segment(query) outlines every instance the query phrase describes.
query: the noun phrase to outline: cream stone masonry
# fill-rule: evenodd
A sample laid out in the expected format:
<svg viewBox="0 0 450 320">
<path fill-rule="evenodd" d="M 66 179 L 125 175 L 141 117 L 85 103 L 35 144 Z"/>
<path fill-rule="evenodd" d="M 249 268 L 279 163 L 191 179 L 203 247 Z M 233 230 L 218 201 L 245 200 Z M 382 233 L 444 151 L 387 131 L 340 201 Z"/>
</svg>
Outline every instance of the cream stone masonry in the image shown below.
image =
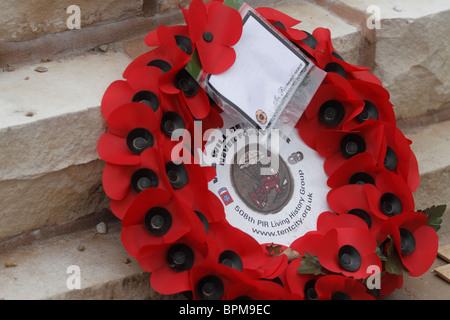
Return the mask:
<svg viewBox="0 0 450 320">
<path fill-rule="evenodd" d="M 109 224 L 108 234 L 98 234 L 94 228 L 58 237 L 36 245 L 27 246 L 13 252 L 2 253 L 0 257 L 0 298 L 9 300 L 18 299 L 24 300 L 55 299 L 165 299 L 169 298 L 156 293 L 149 285 L 149 274 L 143 271 L 137 262 L 124 250 L 120 240 L 120 223 Z M 71 283 L 69 277 L 76 275 L 67 268 L 71 266 L 78 267 L 80 272 L 80 289 L 75 289 L 67 286 L 67 282 Z M 16 266 L 6 268 L 4 264 Z"/>
<path fill-rule="evenodd" d="M 450 179 L 450 121 L 447 121 L 429 125 L 414 133 L 406 135 L 408 139 L 413 141 L 411 147 L 417 158 L 419 166 L 419 171 L 421 179 L 418 190 L 414 194 L 416 209 L 424 209 L 433 205 L 447 204 L 447 210 L 444 216 L 442 227 L 438 234 L 450 233 L 450 186 L 448 182 Z"/>
<path fill-rule="evenodd" d="M 375 2 L 371 0 L 314 0 L 318 3 L 335 12 L 345 15 L 348 20 L 359 21 L 366 29 L 364 34 L 374 33 L 374 39 L 368 39 L 374 47 L 374 74 L 378 76 L 390 93 L 395 112 L 398 119 L 405 119 L 429 114 L 450 107 L 450 42 L 450 2 L 446 0 L 414 1 L 381 0 Z M 380 29 L 368 30 L 364 23 L 371 14 L 367 12 L 367 8 L 374 5 L 380 9 Z M 347 14 L 352 11 L 352 15 Z"/>
<path fill-rule="evenodd" d="M 72 15 L 66 11 L 70 5 L 77 5 L 81 11 L 81 27 L 103 21 L 122 19 L 136 14 L 140 12 L 142 8 L 143 0 L 79 0 L 75 1 L 71 0 L 30 0 L 24 1 L 2 0 L 0 4 L 0 37 L 0 41 L 22 41 L 32 39 L 40 35 L 59 32 L 67 30 L 67 19 Z"/>
<path fill-rule="evenodd" d="M 101 180 L 104 162 L 99 159 L 96 148 L 99 137 L 106 131 L 106 124 L 100 110 L 101 99 L 108 86 L 114 81 L 122 78 L 122 74 L 131 59 L 123 53 L 110 51 L 106 53 L 88 54 L 43 64 L 25 66 L 14 71 L 0 73 L 0 164 L 0 197 L 2 205 L 0 212 L 0 239 L 6 239 L 26 231 L 54 224 L 61 224 L 101 210 L 109 206 L 109 202 L 102 189 Z M 40 73 L 33 70 L 39 66 L 45 66 L 48 72 Z"/>
<path fill-rule="evenodd" d="M 362 41 L 361 34 L 361 29 L 358 27 L 350 24 L 341 18 L 319 6 L 306 2 L 295 2 L 276 5 L 274 8 L 296 19 L 302 21 L 294 28 L 312 33 L 318 27 L 328 28 L 331 32 L 332 41 L 333 45 L 339 54 L 349 63 L 358 64 L 360 52 L 359 47 Z"/>
<path fill-rule="evenodd" d="M 119 51 L 103 53 L 89 54 L 42 64 L 24 66 L 12 72 L 0 72 L 0 144 L 1 152 L 0 180 L 15 179 L 22 179 L 63 169 L 71 165 L 87 163 L 98 158 L 96 147 L 98 138 L 105 130 L 105 124 L 99 108 L 104 92 L 113 81 L 122 79 L 122 74 L 131 59 Z M 33 70 L 39 66 L 43 66 L 49 70 L 43 73 L 39 73 Z"/>
</svg>

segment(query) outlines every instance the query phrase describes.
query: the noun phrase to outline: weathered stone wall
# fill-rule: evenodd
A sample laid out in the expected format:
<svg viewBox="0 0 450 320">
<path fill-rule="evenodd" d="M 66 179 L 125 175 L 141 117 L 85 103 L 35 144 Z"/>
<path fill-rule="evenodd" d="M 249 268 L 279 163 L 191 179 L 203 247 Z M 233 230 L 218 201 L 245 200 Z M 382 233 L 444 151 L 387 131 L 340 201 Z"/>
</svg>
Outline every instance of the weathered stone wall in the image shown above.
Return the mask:
<svg viewBox="0 0 450 320">
<path fill-rule="evenodd" d="M 71 11 L 67 14 L 67 8 L 72 5 L 77 5 L 81 11 L 81 27 L 104 21 L 122 19 L 138 14 L 142 11 L 143 0 L 67 0 L 29 0 L 25 1 L 3 0 L 0 4 L 0 41 L 21 41 L 33 39 L 41 35 L 55 33 L 67 30 L 67 19 L 72 15 Z"/>
</svg>

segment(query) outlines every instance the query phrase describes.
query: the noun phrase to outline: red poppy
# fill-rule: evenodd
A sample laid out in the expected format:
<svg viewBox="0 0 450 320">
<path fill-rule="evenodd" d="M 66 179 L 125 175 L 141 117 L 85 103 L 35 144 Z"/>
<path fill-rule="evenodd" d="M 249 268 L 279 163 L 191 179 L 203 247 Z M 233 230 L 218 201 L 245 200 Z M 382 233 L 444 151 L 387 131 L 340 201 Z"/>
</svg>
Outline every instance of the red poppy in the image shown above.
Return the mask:
<svg viewBox="0 0 450 320">
<path fill-rule="evenodd" d="M 272 256 L 267 250 L 267 246 L 272 244 L 262 244 L 260 248 L 263 248 L 264 255 L 265 257 L 261 267 L 258 271 L 258 277 L 265 279 L 274 279 L 281 276 L 285 270 L 288 264 L 288 259 L 287 255 L 283 254 Z M 286 249 L 284 246 L 282 250 Z"/>
<path fill-rule="evenodd" d="M 349 83 L 354 90 L 357 99 L 364 101 L 364 106 L 362 111 L 351 121 L 347 124 L 348 128 L 355 126 L 370 119 L 374 119 L 379 121 L 391 123 L 395 126 L 396 122 L 395 114 L 393 109 L 393 105 L 389 102 L 390 96 L 387 90 L 380 85 L 365 81 L 359 80 L 350 80 Z"/>
<path fill-rule="evenodd" d="M 287 38 L 292 41 L 300 41 L 308 37 L 308 35 L 306 32 L 293 28 L 301 22 L 275 9 L 267 7 L 260 7 L 255 9 L 258 13 L 262 16 L 271 24 L 281 33 Z"/>
<path fill-rule="evenodd" d="M 187 106 L 192 115 L 196 119 L 204 119 L 209 113 L 211 109 L 208 96 L 193 77 L 185 69 L 185 64 L 180 64 L 164 74 L 160 78 L 160 82 L 159 82 L 161 91 L 166 94 L 175 95 L 179 95 Z"/>
<path fill-rule="evenodd" d="M 191 56 L 189 50 L 189 46 L 190 44 L 192 49 L 192 43 L 188 44 L 182 44 L 176 37 L 179 30 L 173 27 L 159 26 L 156 32 L 156 38 L 154 33 L 150 35 L 148 40 L 155 41 L 157 40 L 160 44 L 160 46 L 139 56 L 128 65 L 123 74 L 124 79 L 128 79 L 134 69 L 141 67 L 154 67 L 160 70 L 163 74 L 171 70 L 175 66 L 183 64 L 186 65 L 189 61 Z"/>
<path fill-rule="evenodd" d="M 122 227 L 121 236 L 122 242 L 125 248 L 130 255 L 137 258 L 141 249 L 146 246 L 173 243 L 178 240 L 189 232 L 195 232 L 198 236 L 202 235 L 206 236 L 206 230 L 204 230 L 202 222 L 192 209 L 184 204 L 172 193 L 158 189 L 154 190 L 148 189 L 141 192 L 134 200 L 122 219 Z"/>
<path fill-rule="evenodd" d="M 150 279 L 151 288 L 162 294 L 172 294 L 193 290 L 190 279 L 192 270 L 197 266 L 201 265 L 208 253 L 208 247 L 203 237 L 198 237 L 197 232 L 190 232 L 175 242 L 164 244 L 148 245 L 141 248 L 137 256 L 138 261 L 143 270 L 151 272 Z"/>
<path fill-rule="evenodd" d="M 377 244 L 375 239 L 372 234 L 368 231 L 368 227 L 364 221 L 353 215 L 348 214 L 344 215 L 340 215 L 330 212 L 324 212 L 319 215 L 317 222 L 317 231 L 308 232 L 302 237 L 298 239 L 291 244 L 292 249 L 303 255 L 307 252 L 318 257 L 319 261 L 324 268 L 332 272 L 341 273 L 345 275 L 357 278 L 364 278 L 368 276 L 366 271 L 368 266 L 373 264 L 382 266 L 377 254 L 374 254 Z"/>
<path fill-rule="evenodd" d="M 412 142 L 404 136 L 400 129 L 391 123 L 383 123 L 387 144 L 387 146 L 383 153 L 381 158 L 383 161 L 379 165 L 384 167 L 388 170 L 402 176 L 407 183 L 411 192 L 415 192 L 419 186 L 420 178 L 418 167 L 418 163 L 416 158 L 410 147 Z"/>
<path fill-rule="evenodd" d="M 352 184 L 364 185 L 365 183 L 374 184 L 375 180 L 379 173 L 384 171 L 385 169 L 378 167 L 376 159 L 367 152 L 363 152 L 352 157 L 342 164 L 328 179 L 327 183 L 330 188 L 335 189 L 345 185 Z"/>
<path fill-rule="evenodd" d="M 201 167 L 197 164 L 185 165 L 169 161 L 165 161 L 158 150 L 148 149 L 142 152 L 140 165 L 133 166 L 119 166 L 107 163 L 103 172 L 103 186 L 107 195 L 111 198 L 110 205 L 112 212 L 121 219 L 138 194 L 142 191 L 149 188 L 157 188 L 165 191 L 169 191 L 173 190 L 181 200 L 192 206 L 194 199 L 194 195 L 203 190 L 206 191 L 208 181 L 214 177 L 214 168 L 208 167 Z"/>
<path fill-rule="evenodd" d="M 319 297 L 319 300 L 376 300 L 373 296 L 367 293 L 367 289 L 363 284 L 356 280 L 346 277 L 339 275 L 326 275 L 318 279 L 315 285 L 316 291 Z"/>
<path fill-rule="evenodd" d="M 319 134 L 324 131 L 341 129 L 346 122 L 355 117 L 363 110 L 363 101 L 356 99 L 353 88 L 345 81 L 338 81 L 328 80 L 339 76 L 330 74 L 321 85 L 317 91 L 297 124 L 300 136 L 307 145 L 314 149 L 316 148 Z"/>
<path fill-rule="evenodd" d="M 211 256 L 214 260 L 241 271 L 245 269 L 256 271 L 263 267 L 263 263 L 265 262 L 264 250 L 256 240 L 246 233 L 232 226 L 227 222 L 212 223 L 209 229 L 208 236 L 217 248 L 216 252 L 216 256 Z"/>
<path fill-rule="evenodd" d="M 395 248 L 399 255 L 404 266 L 408 271 L 410 276 L 417 277 L 425 273 L 431 266 L 436 258 L 438 247 L 438 238 L 434 229 L 427 225 L 428 218 L 425 214 L 414 212 L 412 213 L 403 213 L 392 217 L 384 221 L 383 228 L 386 233 L 390 234 L 394 242 Z"/>
<path fill-rule="evenodd" d="M 291 293 L 298 294 L 300 299 L 309 300 L 316 300 L 318 297 L 317 293 L 315 290 L 315 284 L 320 275 L 306 274 L 299 274 L 298 272 L 301 262 L 302 258 L 297 258 L 290 262 L 286 270 L 286 282 L 288 286 Z"/>
<path fill-rule="evenodd" d="M 106 90 L 102 99 L 101 106 L 101 110 L 105 119 L 108 120 L 110 114 L 116 109 L 125 104 L 133 102 L 139 102 L 144 104 L 155 111 L 159 117 L 161 111 L 160 106 L 164 104 L 161 97 L 158 85 L 158 80 L 161 73 L 160 69 L 152 67 L 140 67 L 129 73 L 128 80 L 118 80 L 113 82 Z"/>
<path fill-rule="evenodd" d="M 209 256 L 201 264 L 191 269 L 191 284 L 194 300 L 214 300 L 247 299 L 278 299 L 282 297 L 285 292 L 279 284 L 265 280 L 259 280 L 253 277 L 248 277 L 246 273 L 236 270 L 216 261 Z"/>
<path fill-rule="evenodd" d="M 357 228 L 353 227 L 345 228 L 334 228 L 325 233 L 321 241 L 318 254 L 319 261 L 324 268 L 335 273 L 341 273 L 348 277 L 352 277 L 356 279 L 363 279 L 368 276 L 367 269 L 369 266 L 376 265 L 381 269 L 381 263 L 380 259 L 375 253 L 377 243 L 375 238 L 364 223 L 365 228 Z M 342 215 L 339 217 L 350 217 L 353 215 Z"/>
<path fill-rule="evenodd" d="M 136 102 L 132 102 L 123 105 L 115 109 L 108 118 L 107 123 L 109 131 L 100 137 L 97 148 L 100 158 L 109 163 L 120 165 L 138 165 L 140 162 L 140 155 L 145 149 L 150 148 L 158 149 L 165 147 L 159 144 L 160 134 L 160 123 L 156 116 L 155 112 L 145 104 Z"/>
<path fill-rule="evenodd" d="M 403 275 L 397 275 L 386 272 L 385 272 L 383 276 L 381 278 L 381 282 L 379 294 L 380 294 L 380 298 L 388 295 L 395 291 L 397 289 L 401 289 L 403 286 Z"/>
<path fill-rule="evenodd" d="M 139 193 L 144 190 L 150 188 L 157 188 L 165 190 L 170 190 L 170 185 L 162 177 L 163 163 L 158 150 L 149 148 L 143 151 L 141 155 L 141 161 L 138 165 L 126 166 L 107 163 L 104 168 L 102 182 L 105 193 L 110 199 L 110 203 L 111 211 L 120 219 L 122 219 L 126 211 Z"/>
<path fill-rule="evenodd" d="M 372 119 L 364 122 L 351 130 L 335 130 L 323 131 L 318 135 L 316 151 L 322 156 L 326 158 L 324 165 L 324 170 L 329 177 L 343 164 L 352 157 L 360 153 L 367 152 L 375 159 L 379 159 L 386 143 L 382 124 Z"/>
<path fill-rule="evenodd" d="M 325 71 L 339 74 L 342 77 L 346 79 L 352 79 L 354 78 L 352 74 L 354 72 L 359 72 L 364 71 L 369 69 L 369 68 L 357 66 L 348 63 L 343 60 L 336 52 L 332 44 L 331 39 L 331 34 L 329 29 L 323 28 L 316 28 L 313 32 L 313 36 L 317 42 L 313 54 L 318 66 Z"/>
<path fill-rule="evenodd" d="M 168 46 L 174 49 L 173 43 L 174 39 L 177 47 L 183 52 L 188 55 L 191 55 L 193 51 L 193 46 L 192 42 L 189 37 L 189 31 L 187 25 L 180 25 L 167 27 L 161 25 L 156 29 L 150 32 L 145 38 L 145 42 L 147 46 L 151 47 L 155 47 Z"/>
<path fill-rule="evenodd" d="M 195 197 L 194 202 L 193 200 L 192 208 L 200 218 L 204 225 L 207 233 L 209 229 L 209 224 L 219 222 L 225 222 L 225 211 L 220 199 L 212 192 L 210 190 L 206 190 L 202 196 L 203 197 Z M 214 171 L 214 175 L 210 175 L 204 170 L 210 167 L 203 167 L 203 171 L 206 175 L 207 182 L 213 179 L 215 175 L 215 169 Z"/>
<path fill-rule="evenodd" d="M 372 212 L 381 219 L 385 220 L 389 217 L 405 212 L 413 212 L 415 207 L 413 196 L 408 186 L 401 176 L 395 174 L 386 170 L 378 175 L 375 179 L 375 185 L 369 184 L 365 184 L 364 186 L 369 204 Z"/>
<path fill-rule="evenodd" d="M 243 24 L 241 16 L 238 11 L 230 7 L 224 5 L 218 1 L 213 1 L 208 7 L 200 0 L 193 0 L 189 6 L 187 22 L 191 39 L 195 43 L 203 69 L 206 73 L 217 74 L 224 72 L 232 66 L 236 58 L 236 54 L 232 46 L 238 42 L 242 33 Z"/>
<path fill-rule="evenodd" d="M 318 256 L 320 243 L 323 237 L 323 232 L 319 231 L 310 231 L 305 234 L 294 241 L 290 246 L 291 249 L 297 252 L 301 255 L 305 255 L 307 252 L 315 256 Z"/>
<path fill-rule="evenodd" d="M 251 278 L 247 278 L 245 282 L 238 282 L 231 285 L 230 286 L 227 291 L 224 298 L 226 300 L 279 300 L 285 296 L 285 291 L 282 286 L 272 281 L 260 280 L 255 280 Z"/>
<path fill-rule="evenodd" d="M 333 229 L 340 228 L 354 228 L 369 229 L 366 223 L 354 215 L 339 215 L 333 212 L 327 211 L 326 212 L 322 212 L 319 216 L 317 220 L 317 231 L 324 234 Z"/>
<path fill-rule="evenodd" d="M 365 190 L 363 186 L 356 184 L 354 185 L 347 185 L 332 190 L 328 193 L 327 198 L 328 203 L 331 209 L 340 215 L 351 215 L 360 218 L 367 226 L 371 232 L 378 241 L 385 241 L 386 235 L 381 229 L 383 220 L 378 215 L 374 214 L 369 204 Z"/>
</svg>

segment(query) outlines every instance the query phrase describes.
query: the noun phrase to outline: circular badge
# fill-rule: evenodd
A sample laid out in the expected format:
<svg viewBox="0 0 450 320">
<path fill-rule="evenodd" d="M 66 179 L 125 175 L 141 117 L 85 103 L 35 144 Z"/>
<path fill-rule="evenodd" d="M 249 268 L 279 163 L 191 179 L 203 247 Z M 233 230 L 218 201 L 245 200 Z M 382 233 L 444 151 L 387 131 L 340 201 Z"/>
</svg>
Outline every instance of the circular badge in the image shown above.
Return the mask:
<svg viewBox="0 0 450 320">
<path fill-rule="evenodd" d="M 270 157 L 280 157 L 277 153 L 268 157 L 268 151 L 263 145 L 249 145 L 240 150 L 236 154 L 231 165 L 231 179 L 232 185 L 241 200 L 250 208 L 255 211 L 265 214 L 274 214 L 282 210 L 292 197 L 293 191 L 293 179 L 289 169 L 283 159 L 279 158 L 278 170 L 263 164 L 270 162 Z"/>
<path fill-rule="evenodd" d="M 256 117 L 257 121 L 261 124 L 266 124 L 268 119 L 267 115 L 266 114 L 263 110 L 260 110 L 256 111 Z"/>
<path fill-rule="evenodd" d="M 282 133 L 272 134 L 270 144 L 267 139 L 262 139 L 257 130 L 249 129 L 243 130 L 244 125 L 223 113 L 224 124 L 220 135 L 221 139 L 215 139 L 205 146 L 205 152 L 209 158 L 208 162 L 216 167 L 216 178 L 209 183 L 208 188 L 219 196 L 224 206 L 227 220 L 231 225 L 247 233 L 260 243 L 275 243 L 287 246 L 307 232 L 316 230 L 316 222 L 319 214 L 329 209 L 326 197 L 329 190 L 327 183 L 327 177 L 323 169 L 324 159 L 302 141 L 295 132 L 289 136 Z M 278 144 L 279 148 L 273 148 L 272 144 Z"/>
</svg>

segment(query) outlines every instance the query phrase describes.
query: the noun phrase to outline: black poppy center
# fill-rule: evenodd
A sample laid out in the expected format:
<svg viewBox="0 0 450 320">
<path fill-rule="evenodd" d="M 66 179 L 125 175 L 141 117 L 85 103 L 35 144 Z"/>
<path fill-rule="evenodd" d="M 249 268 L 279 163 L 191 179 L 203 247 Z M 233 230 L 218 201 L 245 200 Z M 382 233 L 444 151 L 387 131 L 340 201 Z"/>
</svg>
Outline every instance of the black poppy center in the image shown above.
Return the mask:
<svg viewBox="0 0 450 320">
<path fill-rule="evenodd" d="M 172 216 L 168 210 L 164 208 L 160 207 L 154 207 L 149 210 L 146 214 L 144 220 L 144 224 L 149 232 L 157 236 L 161 236 L 167 233 L 170 229 L 172 225 Z"/>
<path fill-rule="evenodd" d="M 150 61 L 147 65 L 147 66 L 151 66 L 159 68 L 162 72 L 162 74 L 163 74 L 171 70 L 172 68 L 172 67 L 169 62 L 166 61 L 161 59 L 157 59 Z"/>
<path fill-rule="evenodd" d="M 176 164 L 172 162 L 168 162 L 165 167 L 168 178 L 171 185 L 174 189 L 179 189 L 184 187 L 188 182 L 188 174 L 186 168 L 181 164 Z"/>
<path fill-rule="evenodd" d="M 183 119 L 180 115 L 175 112 L 171 111 L 167 111 L 169 112 L 164 113 L 161 119 L 161 130 L 166 136 L 171 137 L 172 137 L 173 132 L 178 129 L 185 129 L 185 124 Z"/>
<path fill-rule="evenodd" d="M 347 293 L 340 291 L 336 291 L 338 292 L 333 293 L 331 297 L 331 300 L 351 300 L 351 298 Z"/>
<path fill-rule="evenodd" d="M 307 34 L 307 37 L 301 41 L 310 47 L 310 48 L 315 49 L 318 43 L 317 39 L 309 33 L 303 30 L 302 31 Z"/>
<path fill-rule="evenodd" d="M 341 141 L 340 145 L 341 151 L 344 157 L 348 159 L 352 157 L 357 154 L 364 152 L 366 149 L 366 145 L 364 139 L 360 136 L 356 134 L 351 133 L 344 136 Z"/>
<path fill-rule="evenodd" d="M 126 139 L 128 149 L 132 152 L 139 155 L 140 154 L 146 149 L 153 146 L 154 144 L 154 138 L 152 134 L 146 129 L 142 128 L 136 128 L 129 132 Z"/>
<path fill-rule="evenodd" d="M 371 228 L 372 224 L 372 220 L 370 216 L 365 210 L 359 209 L 353 209 L 348 212 L 348 213 L 359 217 L 360 218 L 367 224 L 368 228 Z"/>
<path fill-rule="evenodd" d="M 357 270 L 360 268 L 362 260 L 359 251 L 354 247 L 350 245 L 344 245 L 339 249 L 338 254 L 338 259 L 341 266 L 343 268 L 348 271 L 352 272 Z"/>
<path fill-rule="evenodd" d="M 335 73 L 343 77 L 344 78 L 346 78 L 346 72 L 344 68 L 338 63 L 334 62 L 331 62 L 327 64 L 324 69 L 325 72 L 330 72 Z"/>
<path fill-rule="evenodd" d="M 334 127 L 338 125 L 343 121 L 345 114 L 345 109 L 343 105 L 339 102 L 335 100 L 329 100 L 322 104 L 319 110 L 319 118 L 322 123 L 330 127 Z"/>
<path fill-rule="evenodd" d="M 402 212 L 402 204 L 399 198 L 395 195 L 391 193 L 386 193 L 381 196 L 380 201 L 380 209 L 383 214 L 389 217 L 399 214 Z"/>
<path fill-rule="evenodd" d="M 315 285 L 317 281 L 317 279 L 312 279 L 308 281 L 307 281 L 304 287 L 304 295 L 306 300 L 316 300 L 318 297 L 318 295 L 315 289 Z"/>
<path fill-rule="evenodd" d="M 416 247 L 416 243 L 415 238 L 411 231 L 407 229 L 403 228 L 400 228 L 399 231 L 400 231 L 401 245 L 401 253 L 404 255 L 408 255 L 413 253 Z"/>
<path fill-rule="evenodd" d="M 189 74 L 189 72 L 184 69 L 181 69 L 177 74 L 175 78 L 175 85 L 177 89 L 182 90 L 184 94 L 188 97 L 192 97 L 198 93 L 200 87 L 196 80 Z"/>
<path fill-rule="evenodd" d="M 386 169 L 391 171 L 396 169 L 398 161 L 397 156 L 394 150 L 389 147 L 387 147 L 386 154 L 384 160 L 384 166 Z"/>
<path fill-rule="evenodd" d="M 237 253 L 231 250 L 226 250 L 221 253 L 219 257 L 219 263 L 223 264 L 229 267 L 242 271 L 243 268 L 243 264 L 241 259 Z"/>
<path fill-rule="evenodd" d="M 206 233 L 208 233 L 209 229 L 209 224 L 208 220 L 204 214 L 196 210 L 194 210 L 194 211 L 200 220 L 204 228 Z"/>
<path fill-rule="evenodd" d="M 224 293 L 224 284 L 222 280 L 218 277 L 214 275 L 209 275 L 200 279 L 196 286 L 196 290 L 198 297 L 202 300 L 217 300 L 221 299 Z"/>
<path fill-rule="evenodd" d="M 188 55 L 190 55 L 193 53 L 192 50 L 192 44 L 191 40 L 187 37 L 182 35 L 175 35 L 175 40 L 178 47 L 181 50 Z"/>
<path fill-rule="evenodd" d="M 272 25 L 280 28 L 285 31 L 287 31 L 286 26 L 285 28 L 284 24 L 279 21 L 275 21 L 277 22 L 272 23 Z"/>
<path fill-rule="evenodd" d="M 364 100 L 364 107 L 362 111 L 357 117 L 357 118 L 360 122 L 364 122 L 370 119 L 373 119 L 378 120 L 379 116 L 378 111 L 376 107 L 372 102 L 368 100 Z"/>
<path fill-rule="evenodd" d="M 192 248 L 185 244 L 175 244 L 168 249 L 167 256 L 167 263 L 171 269 L 177 272 L 182 272 L 190 269 L 193 265 L 195 256 Z"/>
<path fill-rule="evenodd" d="M 133 174 L 131 178 L 131 186 L 133 190 L 137 193 L 139 193 L 144 190 L 149 188 L 156 187 L 158 186 L 159 182 L 158 178 L 156 174 L 156 173 L 149 169 L 145 168 L 141 168 L 141 169 L 136 170 Z"/>
<path fill-rule="evenodd" d="M 133 96 L 132 101 L 133 102 L 139 102 L 145 104 L 149 106 L 156 112 L 159 108 L 159 100 L 156 94 L 150 91 L 146 90 L 143 90 L 138 92 Z"/>
<path fill-rule="evenodd" d="M 214 38 L 212 33 L 208 31 L 206 31 L 205 33 L 204 31 L 203 38 L 204 40 L 209 43 L 210 42 L 212 42 Z"/>
<path fill-rule="evenodd" d="M 373 177 L 367 173 L 363 172 L 357 172 L 351 176 L 349 180 L 349 184 L 355 184 L 359 185 L 370 184 L 375 185 L 375 181 Z"/>
</svg>

